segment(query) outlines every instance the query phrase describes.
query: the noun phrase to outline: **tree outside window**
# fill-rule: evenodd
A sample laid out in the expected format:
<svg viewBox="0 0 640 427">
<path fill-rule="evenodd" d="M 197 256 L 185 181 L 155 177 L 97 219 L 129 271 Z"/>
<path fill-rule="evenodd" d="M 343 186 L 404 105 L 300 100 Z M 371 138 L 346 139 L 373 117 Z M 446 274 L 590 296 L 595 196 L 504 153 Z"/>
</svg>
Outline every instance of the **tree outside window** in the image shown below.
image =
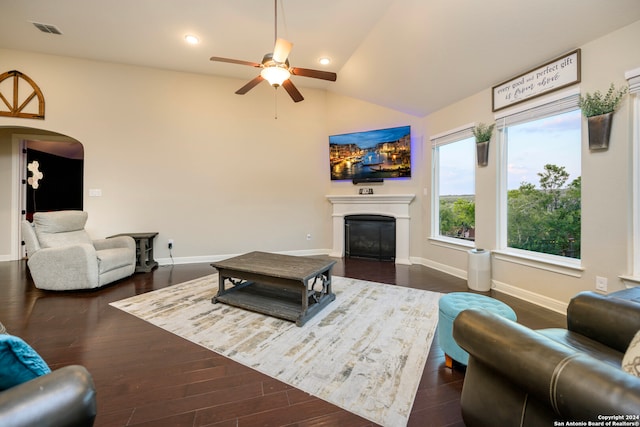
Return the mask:
<svg viewBox="0 0 640 427">
<path fill-rule="evenodd" d="M 438 204 L 438 224 L 437 235 L 450 238 L 462 239 L 471 241 L 475 241 L 475 142 L 473 138 L 465 134 L 464 138 L 439 145 L 434 150 L 434 158 L 436 158 L 435 183 L 434 193 Z"/>
<path fill-rule="evenodd" d="M 580 165 L 581 121 L 580 110 L 575 110 L 506 127 L 502 130 L 507 156 L 507 247 L 572 258 L 580 258 L 581 226 L 581 170 Z"/>
</svg>

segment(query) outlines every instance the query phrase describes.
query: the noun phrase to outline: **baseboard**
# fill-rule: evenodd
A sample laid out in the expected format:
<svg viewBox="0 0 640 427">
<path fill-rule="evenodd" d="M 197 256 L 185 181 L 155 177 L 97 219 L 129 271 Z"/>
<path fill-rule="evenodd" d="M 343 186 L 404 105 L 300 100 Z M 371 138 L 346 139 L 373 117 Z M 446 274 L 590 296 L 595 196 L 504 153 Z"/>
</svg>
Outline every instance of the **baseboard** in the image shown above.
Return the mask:
<svg viewBox="0 0 640 427">
<path fill-rule="evenodd" d="M 492 279 L 492 290 L 506 294 L 549 310 L 565 315 L 568 304 L 551 298 L 498 281 Z M 410 258 L 414 264 L 420 264 L 465 280 L 467 279 L 467 273 L 465 270 L 454 268 L 450 266 L 422 258 Z"/>
<path fill-rule="evenodd" d="M 416 257 L 411 257 L 411 262 L 415 264 L 419 264 L 451 275 L 459 278 L 465 280 L 468 278 L 466 270 L 455 268 L 448 265 L 439 263 L 432 260 Z"/>
<path fill-rule="evenodd" d="M 236 253 L 234 254 L 210 255 L 203 256 L 158 258 L 156 260 L 161 266 L 186 264 L 203 263 L 209 263 L 216 262 L 237 256 L 242 255 L 242 253 Z M 286 255 L 301 256 L 330 255 L 331 249 L 318 249 L 314 250 L 281 251 L 275 251 L 273 252 Z"/>
<path fill-rule="evenodd" d="M 520 288 L 501 282 L 492 279 L 492 287 L 495 291 L 503 293 L 517 298 L 542 307 L 566 316 L 568 303 L 560 301 Z"/>
</svg>

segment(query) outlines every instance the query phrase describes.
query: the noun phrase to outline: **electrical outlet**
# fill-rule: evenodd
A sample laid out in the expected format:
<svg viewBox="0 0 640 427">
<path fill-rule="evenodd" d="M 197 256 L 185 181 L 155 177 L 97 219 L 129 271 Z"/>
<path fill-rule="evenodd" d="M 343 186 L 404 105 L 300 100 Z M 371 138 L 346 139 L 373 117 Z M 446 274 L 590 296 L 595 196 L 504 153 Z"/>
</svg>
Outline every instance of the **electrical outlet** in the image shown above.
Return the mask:
<svg viewBox="0 0 640 427">
<path fill-rule="evenodd" d="M 607 292 L 608 286 L 608 280 L 606 277 L 596 276 L 596 290 L 604 292 Z"/>
<path fill-rule="evenodd" d="M 307 241 L 308 240 L 311 240 L 312 238 L 312 236 L 309 232 L 306 236 Z"/>
<path fill-rule="evenodd" d="M 173 249 L 174 241 L 173 239 L 168 239 L 168 249 L 171 250 Z"/>
</svg>

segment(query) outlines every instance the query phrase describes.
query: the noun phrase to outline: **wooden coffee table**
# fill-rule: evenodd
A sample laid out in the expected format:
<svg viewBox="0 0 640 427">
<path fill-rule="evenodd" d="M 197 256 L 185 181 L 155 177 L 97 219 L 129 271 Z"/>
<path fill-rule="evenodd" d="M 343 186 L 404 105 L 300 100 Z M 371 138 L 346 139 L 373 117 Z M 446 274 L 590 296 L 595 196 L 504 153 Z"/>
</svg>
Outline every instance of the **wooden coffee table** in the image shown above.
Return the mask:
<svg viewBox="0 0 640 427">
<path fill-rule="evenodd" d="M 252 252 L 246 254 L 210 264 L 219 271 L 219 287 L 217 295 L 212 299 L 212 303 L 223 303 L 295 322 L 297 326 L 302 326 L 314 315 L 336 298 L 331 288 L 331 270 L 336 261 L 315 258 L 292 256 L 262 252 Z"/>
</svg>

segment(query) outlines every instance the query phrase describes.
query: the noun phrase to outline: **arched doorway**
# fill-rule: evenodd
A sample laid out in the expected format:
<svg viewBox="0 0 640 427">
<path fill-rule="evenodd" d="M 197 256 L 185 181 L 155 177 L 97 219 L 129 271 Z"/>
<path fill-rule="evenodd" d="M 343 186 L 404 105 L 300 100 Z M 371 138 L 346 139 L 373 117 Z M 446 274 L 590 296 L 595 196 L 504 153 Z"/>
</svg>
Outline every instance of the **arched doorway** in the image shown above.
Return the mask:
<svg viewBox="0 0 640 427">
<path fill-rule="evenodd" d="M 83 209 L 84 148 L 82 144 L 74 138 L 61 134 L 36 128 L 20 127 L 0 127 L 0 171 L 4 171 L 7 178 L 0 180 L 0 197 L 10 209 L 0 211 L 0 243 L 0 256 L 0 261 L 21 259 L 24 255 L 20 226 L 22 219 L 30 219 L 35 211 L 71 209 Z M 39 162 L 37 170 L 42 173 L 35 189 L 28 181 L 30 177 L 34 178 L 34 173 L 26 168 L 35 161 Z"/>
<path fill-rule="evenodd" d="M 28 139 L 24 140 L 26 148 L 26 170 L 27 176 L 25 204 L 22 209 L 26 211 L 26 219 L 31 221 L 34 212 L 69 210 L 83 210 L 83 184 L 84 150 L 82 144 L 76 141 L 55 141 L 43 137 L 43 139 Z"/>
</svg>

